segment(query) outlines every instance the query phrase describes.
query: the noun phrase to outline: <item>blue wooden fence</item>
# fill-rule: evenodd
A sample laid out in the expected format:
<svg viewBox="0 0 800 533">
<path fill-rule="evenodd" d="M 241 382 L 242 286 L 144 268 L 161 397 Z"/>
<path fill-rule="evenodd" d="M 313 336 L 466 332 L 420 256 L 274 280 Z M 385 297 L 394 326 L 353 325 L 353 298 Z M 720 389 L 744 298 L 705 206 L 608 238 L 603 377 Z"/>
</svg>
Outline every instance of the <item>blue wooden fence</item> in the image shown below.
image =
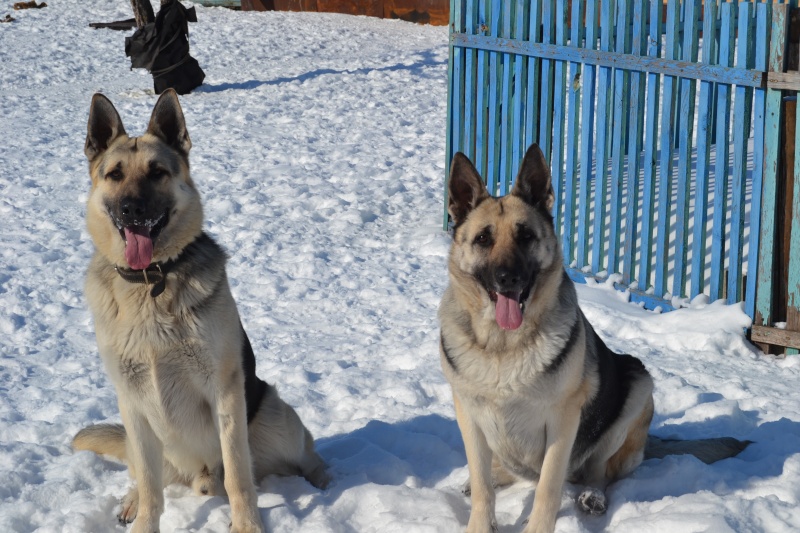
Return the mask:
<svg viewBox="0 0 800 533">
<path fill-rule="evenodd" d="M 451 0 L 447 161 L 460 150 L 473 160 L 493 195 L 508 193 L 525 147 L 536 141 L 550 160 L 556 197 L 553 214 L 561 234 L 565 260 L 570 276 L 577 281 L 616 275 L 617 287 L 630 291 L 632 300 L 667 310 L 704 293 L 710 300 L 745 301 L 745 309 L 758 325 L 773 325 L 772 281 L 782 88 L 800 88 L 794 75 L 783 73 L 788 6 L 766 2 L 647 0 Z M 797 236 L 795 271 L 800 273 L 800 221 Z M 793 300 L 800 306 L 800 287 Z M 800 155 L 795 161 L 800 176 Z"/>
</svg>

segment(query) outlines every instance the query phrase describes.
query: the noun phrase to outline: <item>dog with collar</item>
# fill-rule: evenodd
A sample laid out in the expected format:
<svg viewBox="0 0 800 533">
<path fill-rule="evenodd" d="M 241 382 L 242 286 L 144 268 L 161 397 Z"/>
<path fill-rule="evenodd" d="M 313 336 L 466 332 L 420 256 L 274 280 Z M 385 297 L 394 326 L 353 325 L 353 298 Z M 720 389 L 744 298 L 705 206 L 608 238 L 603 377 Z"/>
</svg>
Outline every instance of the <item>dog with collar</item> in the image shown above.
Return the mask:
<svg viewBox="0 0 800 533">
<path fill-rule="evenodd" d="M 490 197 L 477 170 L 461 152 L 454 156 L 448 181 L 449 213 L 454 225 L 448 268 L 450 281 L 439 308 L 441 365 L 453 391 L 456 416 L 464 441 L 470 478 L 466 492 L 471 493 L 472 509 L 467 528 L 468 533 L 489 533 L 497 530 L 494 487 L 508 484 L 519 478 L 538 481 L 532 512 L 525 533 L 552 533 L 566 480 L 586 486 L 578 497 L 578 506 L 587 513 L 602 514 L 607 510 L 605 488 L 611 481 L 626 475 L 642 462 L 654 408 L 652 378 L 638 358 L 612 352 L 595 332 L 579 307 L 575 288 L 563 268 L 562 254 L 551 214 L 554 198 L 548 163 L 535 143 L 525 153 L 512 193 L 500 198 Z"/>
<path fill-rule="evenodd" d="M 257 504 L 254 480 L 271 474 L 304 476 L 315 487 L 324 488 L 329 480 L 325 464 L 314 449 L 314 440 L 291 407 L 281 400 L 275 388 L 257 377 L 254 352 L 243 328 L 225 275 L 226 252 L 202 230 L 203 212 L 200 197 L 190 175 L 188 157 L 191 143 L 176 92 L 168 89 L 157 101 L 144 136 L 128 137 L 116 108 L 100 93 L 92 98 L 85 149 L 92 182 L 87 208 L 87 225 L 96 249 L 87 273 L 86 293 L 93 315 L 99 352 L 116 391 L 123 424 L 98 424 L 81 430 L 73 440 L 74 448 L 113 456 L 125 462 L 135 483 L 123 500 L 119 521 L 133 523 L 133 533 L 157 532 L 164 507 L 163 486 L 173 483 L 187 484 L 200 494 L 227 494 L 231 504 L 232 532 L 245 533 L 265 531 Z"/>
</svg>

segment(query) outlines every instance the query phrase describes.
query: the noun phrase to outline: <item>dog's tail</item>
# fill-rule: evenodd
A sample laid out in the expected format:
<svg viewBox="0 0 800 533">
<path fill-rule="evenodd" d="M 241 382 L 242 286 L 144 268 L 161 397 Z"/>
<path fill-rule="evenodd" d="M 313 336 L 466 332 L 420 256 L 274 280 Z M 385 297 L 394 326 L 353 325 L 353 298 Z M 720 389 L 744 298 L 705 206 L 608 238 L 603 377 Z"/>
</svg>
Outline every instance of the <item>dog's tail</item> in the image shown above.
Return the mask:
<svg viewBox="0 0 800 533">
<path fill-rule="evenodd" d="M 720 460 L 736 456 L 746 448 L 753 441 L 741 441 L 728 437 L 688 440 L 662 439 L 649 434 L 645 450 L 645 459 L 656 458 L 662 458 L 668 455 L 676 455 L 691 454 L 707 464 L 711 464 Z"/>
<path fill-rule="evenodd" d="M 120 424 L 99 424 L 85 427 L 77 433 L 72 442 L 73 449 L 80 450 L 92 451 L 98 454 L 109 455 L 125 462 L 127 458 L 126 445 L 126 432 L 124 426 Z"/>
</svg>

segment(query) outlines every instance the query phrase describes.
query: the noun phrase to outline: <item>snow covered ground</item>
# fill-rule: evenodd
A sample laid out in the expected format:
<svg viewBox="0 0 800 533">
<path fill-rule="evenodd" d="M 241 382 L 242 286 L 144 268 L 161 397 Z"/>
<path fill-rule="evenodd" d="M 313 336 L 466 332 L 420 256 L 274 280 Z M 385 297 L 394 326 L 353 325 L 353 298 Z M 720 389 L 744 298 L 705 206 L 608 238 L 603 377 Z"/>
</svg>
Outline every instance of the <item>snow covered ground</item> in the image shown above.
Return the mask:
<svg viewBox="0 0 800 533">
<path fill-rule="evenodd" d="M 277 384 L 284 399 L 296 407 L 336 477 L 328 491 L 318 491 L 299 478 L 268 478 L 259 484 L 259 508 L 270 530 L 280 532 L 462 532 L 468 518 L 469 502 L 459 491 L 467 475 L 463 446 L 454 418 L 451 396 L 438 364 L 436 308 L 445 285 L 448 238 L 440 229 L 444 154 L 447 29 L 369 18 L 310 13 L 245 13 L 197 7 L 199 22 L 190 26 L 193 53 L 208 75 L 203 88 L 181 99 L 192 139 L 193 174 L 206 202 L 207 229 L 231 254 L 228 274 L 257 357 L 260 377 Z M 94 532 L 123 531 L 113 516 L 129 482 L 124 466 L 88 453 L 71 453 L 69 440 L 83 425 L 119 420 L 114 391 L 101 366 L 82 289 L 85 266 L 93 250 L 82 220 L 89 182 L 83 148 L 90 96 L 101 90 L 116 104 L 130 133 L 142 133 L 155 100 L 148 73 L 128 71 L 121 32 L 89 29 L 88 22 L 130 18 L 129 3 L 118 0 L 51 0 L 47 9 L 13 12 L 16 22 L 0 25 L 0 369 L 0 531 Z M 736 532 L 800 530 L 800 358 L 777 360 L 752 351 L 741 334 L 748 321 L 739 306 L 702 305 L 662 315 L 642 311 L 605 286 L 581 287 L 579 293 L 586 314 L 612 348 L 641 356 L 656 379 L 656 412 L 651 432 L 663 437 L 732 436 L 755 441 L 740 457 L 709 466 L 687 456 L 647 461 L 630 477 L 610 487 L 610 511 L 602 518 L 578 515 L 572 502 L 578 487 L 566 486 L 557 531 Z M 224 498 L 193 496 L 186 488 L 168 487 L 162 531 L 227 532 L 231 512 Z M 498 492 L 500 532 L 520 531 L 533 502 L 535 483 L 519 483 Z"/>
</svg>

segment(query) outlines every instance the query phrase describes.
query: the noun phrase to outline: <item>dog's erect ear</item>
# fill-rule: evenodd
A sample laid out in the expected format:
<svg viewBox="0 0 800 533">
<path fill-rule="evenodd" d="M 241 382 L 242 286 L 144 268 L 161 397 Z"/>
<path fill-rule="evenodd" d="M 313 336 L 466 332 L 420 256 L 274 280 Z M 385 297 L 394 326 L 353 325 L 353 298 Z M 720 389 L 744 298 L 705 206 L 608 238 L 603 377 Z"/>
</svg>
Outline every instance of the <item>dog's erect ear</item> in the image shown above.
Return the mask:
<svg viewBox="0 0 800 533">
<path fill-rule="evenodd" d="M 91 101 L 84 152 L 90 162 L 106 150 L 111 143 L 118 137 L 125 134 L 124 126 L 118 113 L 109 99 L 100 93 L 96 93 Z"/>
<path fill-rule="evenodd" d="M 176 92 L 172 89 L 167 89 L 160 97 L 153 110 L 147 131 L 163 140 L 167 144 L 187 156 L 192 144 L 186 127 L 184 116 Z"/>
<path fill-rule="evenodd" d="M 452 158 L 450 174 L 448 181 L 448 212 L 456 225 L 462 223 L 471 210 L 475 208 L 480 202 L 489 196 L 485 186 L 477 170 L 469 159 L 463 153 L 459 152 Z"/>
<path fill-rule="evenodd" d="M 554 202 L 554 194 L 551 181 L 551 174 L 549 166 L 540 148 L 534 143 L 528 149 L 524 157 L 511 193 L 531 205 L 544 205 L 548 211 L 552 209 Z"/>
</svg>

